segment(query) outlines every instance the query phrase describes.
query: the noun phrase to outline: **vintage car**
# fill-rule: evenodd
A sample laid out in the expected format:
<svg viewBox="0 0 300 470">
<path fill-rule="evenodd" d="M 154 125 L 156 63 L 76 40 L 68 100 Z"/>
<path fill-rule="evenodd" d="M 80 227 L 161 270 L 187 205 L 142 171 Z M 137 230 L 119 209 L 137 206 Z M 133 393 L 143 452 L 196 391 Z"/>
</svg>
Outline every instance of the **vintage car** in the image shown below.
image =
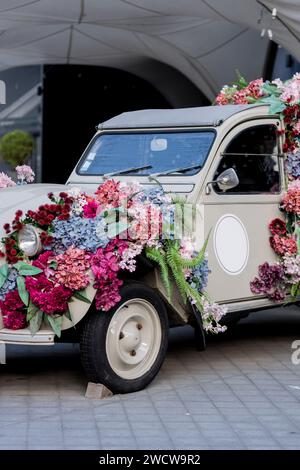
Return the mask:
<svg viewBox="0 0 300 470">
<path fill-rule="evenodd" d="M 283 122 L 278 115 L 270 115 L 268 105 L 241 105 L 215 106 L 183 109 L 147 110 L 123 113 L 99 125 L 96 133 L 74 169 L 65 185 L 45 184 L 33 184 L 4 189 L 0 194 L 1 228 L 5 221 L 12 220 L 16 209 L 27 210 L 44 202 L 48 191 L 55 193 L 75 186 L 92 193 L 108 176 L 121 181 L 139 181 L 145 188 L 158 183 L 167 191 L 179 195 L 187 201 L 197 205 L 198 220 L 196 230 L 200 247 L 211 229 L 207 248 L 210 271 L 207 291 L 210 297 L 228 307 L 227 322 L 233 322 L 253 311 L 274 306 L 266 296 L 252 293 L 249 284 L 256 275 L 258 265 L 264 260 L 275 262 L 276 257 L 269 244 L 268 222 L 279 215 L 279 202 L 286 186 L 282 146 Z M 117 306 L 104 314 L 95 311 L 93 304 L 95 290 L 90 285 L 86 293 L 92 304 L 76 299 L 70 307 L 75 330 L 70 320 L 64 319 L 61 341 L 80 341 L 82 361 L 89 381 L 106 385 L 114 394 L 140 390 L 150 382 L 159 370 L 166 354 L 169 326 L 177 326 L 189 323 L 195 327 L 197 342 L 200 349 L 204 349 L 205 341 L 203 330 L 191 307 L 185 306 L 176 290 L 169 301 L 158 271 L 151 263 L 142 260 L 138 271 L 128 277 L 121 289 L 122 298 Z M 28 328 L 12 331 L 0 326 L 0 341 L 2 345 L 2 363 L 6 344 L 52 346 L 56 340 L 54 332 L 45 324 L 33 337 Z M 38 233 L 28 230 L 21 241 L 25 252 L 34 252 L 39 243 Z"/>
</svg>

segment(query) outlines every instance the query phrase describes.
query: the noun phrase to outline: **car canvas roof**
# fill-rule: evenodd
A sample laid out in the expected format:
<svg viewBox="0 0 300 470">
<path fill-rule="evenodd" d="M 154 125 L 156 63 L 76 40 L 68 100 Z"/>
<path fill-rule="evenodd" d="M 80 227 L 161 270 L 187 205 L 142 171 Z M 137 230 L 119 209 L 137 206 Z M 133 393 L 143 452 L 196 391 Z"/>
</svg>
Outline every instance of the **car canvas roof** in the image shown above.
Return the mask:
<svg viewBox="0 0 300 470">
<path fill-rule="evenodd" d="M 251 108 L 266 106 L 263 104 L 250 104 L 246 105 L 234 105 L 214 106 L 198 107 L 174 109 L 151 109 L 128 112 L 123 113 L 112 118 L 98 125 L 98 130 L 107 129 L 147 128 L 171 127 L 204 126 L 211 126 L 215 127 L 220 125 L 227 119 L 236 114 Z"/>
</svg>

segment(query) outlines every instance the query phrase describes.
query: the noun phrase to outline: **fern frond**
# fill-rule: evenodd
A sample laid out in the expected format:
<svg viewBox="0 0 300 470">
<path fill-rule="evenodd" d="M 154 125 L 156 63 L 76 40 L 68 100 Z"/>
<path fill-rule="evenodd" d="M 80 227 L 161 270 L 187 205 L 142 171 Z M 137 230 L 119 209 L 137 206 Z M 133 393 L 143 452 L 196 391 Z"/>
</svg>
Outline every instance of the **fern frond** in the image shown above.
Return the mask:
<svg viewBox="0 0 300 470">
<path fill-rule="evenodd" d="M 187 283 L 180 263 L 176 257 L 177 251 L 175 247 L 174 246 L 170 246 L 166 254 L 166 258 L 168 265 L 170 268 L 176 284 L 179 291 L 182 297 L 184 302 L 186 302 L 188 297 L 187 292 L 187 287 L 186 289 Z"/>
<path fill-rule="evenodd" d="M 170 282 L 168 265 L 165 259 L 165 256 L 156 248 L 147 247 L 145 250 L 146 257 L 152 261 L 156 262 L 158 265 L 160 269 L 162 281 L 165 287 L 169 301 L 171 299 L 172 291 L 172 287 Z"/>
<path fill-rule="evenodd" d="M 177 251 L 176 257 L 180 259 L 182 268 L 189 268 L 191 269 L 196 267 L 201 263 L 202 263 L 205 257 L 205 254 L 210 234 L 211 230 L 210 231 L 203 245 L 203 246 L 198 254 L 195 258 L 185 259 L 187 258 L 182 258 L 178 252 Z"/>
</svg>

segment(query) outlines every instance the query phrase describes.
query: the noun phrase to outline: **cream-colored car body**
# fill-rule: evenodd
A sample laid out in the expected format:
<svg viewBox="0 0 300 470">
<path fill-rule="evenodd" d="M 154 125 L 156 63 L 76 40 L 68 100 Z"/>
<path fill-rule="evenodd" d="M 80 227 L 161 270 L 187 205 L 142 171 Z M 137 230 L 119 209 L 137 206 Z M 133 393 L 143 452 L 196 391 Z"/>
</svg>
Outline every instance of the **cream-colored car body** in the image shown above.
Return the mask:
<svg viewBox="0 0 300 470">
<path fill-rule="evenodd" d="M 99 129 L 97 134 L 104 132 L 115 133 L 124 132 L 172 130 L 176 131 L 214 129 L 216 136 L 205 164 L 201 171 L 191 176 L 162 176 L 158 178 L 164 189 L 180 195 L 190 202 L 197 205 L 197 215 L 196 236 L 197 244 L 200 248 L 211 229 L 207 251 L 211 272 L 207 289 L 210 297 L 216 301 L 227 305 L 229 312 L 240 312 L 272 306 L 271 302 L 262 295 L 254 295 L 250 290 L 249 283 L 257 274 L 258 265 L 265 261 L 275 262 L 276 258 L 269 244 L 268 222 L 280 215 L 278 207 L 285 184 L 284 167 L 280 158 L 281 189 L 280 194 L 258 194 L 248 195 L 217 193 L 212 189 L 208 195 L 207 184 L 212 181 L 222 153 L 232 138 L 242 130 L 256 124 L 273 124 L 279 129 L 283 129 L 283 124 L 278 116 L 270 116 L 268 106 L 258 106 L 247 106 L 215 125 L 160 126 L 148 128 L 143 126 Z M 49 191 L 56 193 L 74 186 L 91 193 L 103 182 L 102 176 L 83 176 L 78 174 L 75 167 L 65 186 L 59 185 L 36 184 L 0 190 L 0 207 L 1 227 L 6 221 L 11 221 L 17 209 L 27 210 L 36 207 L 45 202 Z M 33 338 L 28 329 L 14 331 L 0 328 L 0 342 L 28 344 L 54 344 L 54 333 L 44 326 Z M 183 323 L 187 321 L 186 309 L 179 295 L 175 292 L 170 308 L 172 323 Z M 77 300 L 71 303 L 71 312 L 75 323 L 82 319 L 90 307 L 85 303 Z M 168 300 L 157 270 L 145 277 L 144 281 L 159 291 L 166 300 Z M 113 177 L 121 181 L 138 181 L 146 187 L 154 185 L 146 176 L 120 176 Z M 91 301 L 96 291 L 89 286 L 88 296 Z M 282 154 L 282 140 L 278 137 L 278 153 Z M 66 320 L 62 329 L 68 329 L 73 325 Z"/>
</svg>

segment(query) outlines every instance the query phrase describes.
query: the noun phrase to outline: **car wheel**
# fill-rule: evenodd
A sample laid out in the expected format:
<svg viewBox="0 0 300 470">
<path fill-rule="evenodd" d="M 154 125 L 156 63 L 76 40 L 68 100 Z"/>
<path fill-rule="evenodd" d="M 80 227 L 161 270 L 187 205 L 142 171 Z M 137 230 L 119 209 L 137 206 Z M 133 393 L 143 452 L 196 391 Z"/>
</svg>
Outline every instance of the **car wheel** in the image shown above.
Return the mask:
<svg viewBox="0 0 300 470">
<path fill-rule="evenodd" d="M 88 380 L 95 383 L 102 383 L 114 393 L 129 393 L 143 389 L 152 381 L 160 369 L 166 354 L 168 342 L 168 317 L 164 303 L 157 293 L 147 286 L 137 283 L 123 285 L 120 292 L 122 300 L 108 312 L 92 312 L 87 318 L 83 328 L 81 339 L 81 355 L 83 366 L 86 372 Z"/>
</svg>

